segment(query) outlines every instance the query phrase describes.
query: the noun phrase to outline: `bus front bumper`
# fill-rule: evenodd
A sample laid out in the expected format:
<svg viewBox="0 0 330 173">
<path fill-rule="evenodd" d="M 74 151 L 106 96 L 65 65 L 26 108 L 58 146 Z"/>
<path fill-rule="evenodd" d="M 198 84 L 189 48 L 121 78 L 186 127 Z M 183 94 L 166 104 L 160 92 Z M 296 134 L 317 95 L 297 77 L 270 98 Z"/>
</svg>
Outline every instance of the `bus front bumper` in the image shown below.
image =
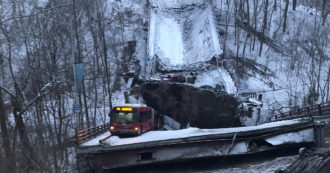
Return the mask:
<svg viewBox="0 0 330 173">
<path fill-rule="evenodd" d="M 137 131 L 129 130 L 110 130 L 111 134 L 114 135 L 135 135 L 133 136 L 139 135 Z"/>
</svg>

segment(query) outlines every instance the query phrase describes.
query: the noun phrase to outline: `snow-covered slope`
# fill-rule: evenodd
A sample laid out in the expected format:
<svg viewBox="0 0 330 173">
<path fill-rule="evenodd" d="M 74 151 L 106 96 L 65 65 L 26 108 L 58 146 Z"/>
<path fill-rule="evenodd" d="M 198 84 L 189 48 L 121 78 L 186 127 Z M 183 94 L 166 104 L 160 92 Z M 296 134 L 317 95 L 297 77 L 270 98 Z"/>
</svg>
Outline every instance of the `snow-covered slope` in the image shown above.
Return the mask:
<svg viewBox="0 0 330 173">
<path fill-rule="evenodd" d="M 184 64 L 184 52 L 182 34 L 182 30 L 180 24 L 173 18 L 168 15 L 160 14 L 160 12 L 151 11 L 150 18 L 150 24 L 149 47 L 150 51 L 149 54 L 152 59 L 156 54 L 161 59 L 162 59 L 164 63 L 168 63 L 174 65 Z"/>
<path fill-rule="evenodd" d="M 162 63 L 169 67 L 177 66 L 191 64 L 208 60 L 214 56 L 221 54 L 221 47 L 218 38 L 212 11 L 209 4 L 202 1 L 151 1 L 150 21 L 149 36 L 149 55 L 151 59 L 157 56 Z"/>
<path fill-rule="evenodd" d="M 323 24 L 321 8 L 318 8 L 315 1 L 310 1 L 312 5 L 307 5 L 302 1 L 297 1 L 297 6 L 294 11 L 290 0 L 287 16 L 287 24 L 286 31 L 283 33 L 284 13 L 286 2 L 270 0 L 267 10 L 267 25 L 264 33 L 265 37 L 269 38 L 269 43 L 263 43 L 262 51 L 260 51 L 261 43 L 258 34 L 261 34 L 264 20 L 265 1 L 249 1 L 249 6 L 243 7 L 245 12 L 250 11 L 239 21 L 243 25 L 249 21 L 245 18 L 249 13 L 250 27 L 254 30 L 254 20 L 256 20 L 256 34 L 241 27 L 235 27 L 235 3 L 230 1 L 230 3 L 220 0 L 214 1 L 218 25 L 220 30 L 225 31 L 227 26 L 228 32 L 223 35 L 220 40 L 224 41 L 226 35 L 226 51 L 234 55 L 226 58 L 235 58 L 237 57 L 251 61 L 263 68 L 259 68 L 260 72 L 270 70 L 269 74 L 256 73 L 246 69 L 250 68 L 245 63 L 236 63 L 244 68 L 243 73 L 244 77 L 237 75 L 235 82 L 237 88 L 239 92 L 256 92 L 263 95 L 262 122 L 264 122 L 267 116 L 287 111 L 295 107 L 301 107 L 310 104 L 316 104 L 330 100 L 329 94 L 329 68 L 330 46 L 329 42 L 330 36 L 330 20 L 329 15 Z M 256 17 L 253 16 L 255 12 L 256 9 Z M 277 5 L 275 10 L 275 1 Z"/>
<path fill-rule="evenodd" d="M 221 68 L 219 68 L 215 70 L 202 73 L 198 75 L 197 76 L 194 86 L 199 87 L 207 85 L 208 86 L 215 88 L 217 88 L 217 85 L 223 86 L 225 91 L 230 94 L 236 94 L 237 92 L 237 90 L 234 82 L 228 72 L 224 69 L 220 67 Z"/>
</svg>

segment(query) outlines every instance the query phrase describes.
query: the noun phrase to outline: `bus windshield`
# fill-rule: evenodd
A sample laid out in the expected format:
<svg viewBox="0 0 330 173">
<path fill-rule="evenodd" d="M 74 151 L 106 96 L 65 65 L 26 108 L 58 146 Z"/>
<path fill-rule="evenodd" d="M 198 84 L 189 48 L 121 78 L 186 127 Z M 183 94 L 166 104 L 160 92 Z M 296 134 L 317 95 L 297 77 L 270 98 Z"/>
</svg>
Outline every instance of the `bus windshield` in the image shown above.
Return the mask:
<svg viewBox="0 0 330 173">
<path fill-rule="evenodd" d="M 115 123 L 126 124 L 130 123 L 134 123 L 138 122 L 138 117 L 136 112 L 126 112 L 123 111 L 119 112 L 114 112 L 111 117 L 111 122 Z"/>
</svg>

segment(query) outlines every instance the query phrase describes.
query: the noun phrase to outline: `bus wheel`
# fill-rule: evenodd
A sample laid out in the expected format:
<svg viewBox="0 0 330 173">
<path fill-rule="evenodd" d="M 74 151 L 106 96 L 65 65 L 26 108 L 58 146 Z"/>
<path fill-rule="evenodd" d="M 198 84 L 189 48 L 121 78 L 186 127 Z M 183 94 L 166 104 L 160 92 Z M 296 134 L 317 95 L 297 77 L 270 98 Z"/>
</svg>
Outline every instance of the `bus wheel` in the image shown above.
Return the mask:
<svg viewBox="0 0 330 173">
<path fill-rule="evenodd" d="M 141 125 L 138 133 L 140 136 L 143 132 L 143 126 Z"/>
</svg>

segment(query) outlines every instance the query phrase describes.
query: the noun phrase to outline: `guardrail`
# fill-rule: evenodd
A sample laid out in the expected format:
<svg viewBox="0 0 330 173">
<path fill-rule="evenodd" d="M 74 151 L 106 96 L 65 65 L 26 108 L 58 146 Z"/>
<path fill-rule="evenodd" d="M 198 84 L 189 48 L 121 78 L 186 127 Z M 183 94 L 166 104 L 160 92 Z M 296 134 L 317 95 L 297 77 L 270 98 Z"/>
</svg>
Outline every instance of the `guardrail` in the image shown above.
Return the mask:
<svg viewBox="0 0 330 173">
<path fill-rule="evenodd" d="M 101 125 L 93 128 L 85 129 L 77 131 L 76 132 L 76 144 L 78 144 L 78 145 L 89 140 L 106 131 L 109 130 L 110 123 L 106 123 L 106 124 Z"/>
<path fill-rule="evenodd" d="M 270 118 L 270 122 L 285 120 L 289 120 L 290 119 L 307 117 L 316 116 L 321 116 L 330 115 L 330 103 L 326 103 L 324 104 L 319 104 L 319 105 L 302 108 L 297 109 L 293 111 L 289 111 L 284 113 L 281 113 Z"/>
</svg>

